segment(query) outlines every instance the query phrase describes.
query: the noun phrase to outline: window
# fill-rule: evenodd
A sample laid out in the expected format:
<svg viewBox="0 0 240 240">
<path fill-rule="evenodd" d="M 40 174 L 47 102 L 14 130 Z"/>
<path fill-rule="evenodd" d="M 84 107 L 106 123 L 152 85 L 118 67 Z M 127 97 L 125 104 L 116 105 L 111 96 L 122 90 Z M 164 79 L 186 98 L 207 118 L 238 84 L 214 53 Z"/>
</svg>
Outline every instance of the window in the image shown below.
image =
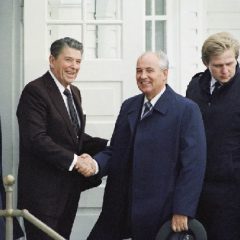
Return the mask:
<svg viewBox="0 0 240 240">
<path fill-rule="evenodd" d="M 107 59 L 121 58 L 122 48 L 121 50 L 122 42 L 122 13 L 121 0 L 48 0 L 48 41 L 50 43 L 56 39 L 67 36 L 72 37 L 84 43 L 84 54 L 85 58 L 90 59 L 106 58 Z"/>
<path fill-rule="evenodd" d="M 161 49 L 162 50 L 166 52 L 166 1 L 164 0 L 145 0 L 145 31 L 146 35 L 145 44 L 146 42 L 145 47 L 147 51 L 156 51 Z"/>
</svg>

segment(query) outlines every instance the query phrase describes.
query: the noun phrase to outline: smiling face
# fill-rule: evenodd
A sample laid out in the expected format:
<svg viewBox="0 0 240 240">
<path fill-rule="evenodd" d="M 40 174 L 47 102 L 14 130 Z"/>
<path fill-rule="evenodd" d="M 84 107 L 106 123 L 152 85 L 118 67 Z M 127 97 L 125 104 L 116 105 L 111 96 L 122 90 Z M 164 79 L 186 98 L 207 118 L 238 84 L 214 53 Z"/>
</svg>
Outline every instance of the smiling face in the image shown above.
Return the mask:
<svg viewBox="0 0 240 240">
<path fill-rule="evenodd" d="M 168 70 L 166 69 L 161 69 L 160 66 L 160 62 L 157 56 L 153 53 L 146 53 L 139 58 L 137 62 L 136 73 L 136 79 L 138 87 L 145 95 L 150 101 L 153 98 L 162 90 L 165 85 L 167 80 Z"/>
<path fill-rule="evenodd" d="M 205 65 L 209 68 L 209 69 L 211 73 L 214 78 L 222 83 L 225 83 L 229 81 L 235 74 L 237 61 L 236 61 L 234 52 L 232 49 L 228 49 L 230 50 L 227 50 L 220 55 L 214 56 L 211 57 L 209 63 Z"/>
<path fill-rule="evenodd" d="M 65 87 L 66 87 L 74 81 L 77 77 L 77 75 L 80 69 L 80 65 L 82 57 L 81 51 L 74 48 L 66 47 L 64 47 L 59 55 L 55 58 L 54 56 L 50 55 L 49 61 L 51 70 L 59 82 Z"/>
</svg>

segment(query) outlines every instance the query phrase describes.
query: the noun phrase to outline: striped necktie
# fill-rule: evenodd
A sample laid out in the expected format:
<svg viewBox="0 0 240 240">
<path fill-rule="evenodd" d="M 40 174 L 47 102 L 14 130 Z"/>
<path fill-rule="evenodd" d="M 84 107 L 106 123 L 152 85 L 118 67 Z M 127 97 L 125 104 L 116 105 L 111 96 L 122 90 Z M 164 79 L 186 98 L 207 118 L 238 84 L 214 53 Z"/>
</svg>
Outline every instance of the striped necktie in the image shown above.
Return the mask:
<svg viewBox="0 0 240 240">
<path fill-rule="evenodd" d="M 148 102 L 144 103 L 144 111 L 142 115 L 141 119 L 145 116 L 146 116 L 149 111 L 151 110 L 152 106 L 151 102 L 150 101 L 146 101 Z"/>
<path fill-rule="evenodd" d="M 214 85 L 214 88 L 212 92 L 212 95 L 216 94 L 216 93 L 220 88 L 222 85 L 218 82 L 220 81 L 216 81 Z"/>
<path fill-rule="evenodd" d="M 67 89 L 65 89 L 63 93 L 64 93 L 65 96 L 67 96 L 67 102 L 68 106 L 71 119 L 73 125 L 78 136 L 79 128 L 80 128 L 78 120 L 77 113 L 74 107 L 73 102 L 73 98 L 71 92 Z"/>
</svg>

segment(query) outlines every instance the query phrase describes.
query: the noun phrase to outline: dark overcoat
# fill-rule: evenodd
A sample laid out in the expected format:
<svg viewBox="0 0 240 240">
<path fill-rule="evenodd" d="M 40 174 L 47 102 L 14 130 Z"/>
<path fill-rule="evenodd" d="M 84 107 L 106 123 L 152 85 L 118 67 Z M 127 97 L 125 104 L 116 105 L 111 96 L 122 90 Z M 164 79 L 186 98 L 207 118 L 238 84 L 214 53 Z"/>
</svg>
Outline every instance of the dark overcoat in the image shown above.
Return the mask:
<svg viewBox="0 0 240 240">
<path fill-rule="evenodd" d="M 239 192 L 240 184 L 240 73 L 239 66 L 237 63 L 235 75 L 226 83 L 221 86 L 214 94 L 210 95 L 210 87 L 211 75 L 208 69 L 204 72 L 195 75 L 191 81 L 187 89 L 187 97 L 195 101 L 199 106 L 202 113 L 206 133 L 207 145 L 207 156 L 206 173 L 202 193 L 200 199 L 198 213 L 198 217 L 206 229 L 209 239 L 240 239 L 239 225 L 240 213 L 239 209 L 240 203 L 240 196 Z"/>
<path fill-rule="evenodd" d="M 96 155 L 95 158 L 99 164 L 102 175 L 108 175 L 104 198 L 103 208 L 99 218 L 88 239 L 91 240 L 117 240 L 121 239 L 121 230 L 123 223 L 126 191 L 129 191 L 129 174 L 131 177 L 131 220 L 133 239 L 138 240 L 154 240 L 158 230 L 163 222 L 172 217 L 172 214 L 180 214 L 192 217 L 194 216 L 201 190 L 205 166 L 205 137 L 201 115 L 198 106 L 191 101 L 177 94 L 167 85 L 166 90 L 154 106 L 151 112 L 146 115 L 141 121 L 139 119 L 144 97 L 143 93 L 127 100 L 123 104 L 116 123 L 110 146 L 107 150 Z"/>
<path fill-rule="evenodd" d="M 224 84 L 214 96 L 210 96 L 210 85 L 211 75 L 208 69 L 203 73 L 199 73 L 193 78 L 188 87 L 186 96 L 196 102 L 199 106 L 202 113 L 206 133 L 207 145 L 207 160 L 206 175 L 205 182 L 234 182 L 238 179 L 240 182 L 240 102 L 240 74 L 239 67 L 237 66 L 235 75 L 228 83 Z"/>
</svg>

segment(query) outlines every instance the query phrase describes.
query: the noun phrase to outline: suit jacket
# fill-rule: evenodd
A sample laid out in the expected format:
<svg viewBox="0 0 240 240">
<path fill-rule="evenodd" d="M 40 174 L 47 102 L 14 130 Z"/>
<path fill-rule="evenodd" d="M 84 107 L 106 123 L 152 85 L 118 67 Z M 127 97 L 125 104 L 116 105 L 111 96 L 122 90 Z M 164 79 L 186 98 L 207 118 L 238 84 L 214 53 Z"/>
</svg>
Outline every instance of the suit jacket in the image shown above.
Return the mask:
<svg viewBox="0 0 240 240">
<path fill-rule="evenodd" d="M 75 104 L 78 112 L 81 123 L 81 130 L 78 139 L 75 132 L 60 92 L 48 71 L 41 77 L 33 81 L 26 85 L 22 93 L 17 110 L 17 115 L 19 124 L 20 144 L 20 158 L 18 176 L 18 208 L 26 208 L 34 213 L 43 213 L 52 216 L 58 216 L 63 209 L 66 203 L 68 194 L 76 195 L 76 205 L 81 191 L 100 184 L 100 181 L 94 178 L 86 178 L 74 171 L 68 171 L 73 159 L 74 153 L 78 155 L 87 150 L 88 153 L 93 154 L 104 148 L 107 141 L 99 138 L 93 138 L 84 133 L 85 122 L 85 118 L 82 111 L 80 90 L 74 86 L 70 86 Z"/>
<path fill-rule="evenodd" d="M 93 240 L 105 239 L 106 240 L 118 240 L 122 239 L 122 227 L 126 218 L 125 216 L 126 201 L 130 201 L 130 215 L 133 239 L 140 240 L 154 240 L 160 226 L 174 214 L 179 214 L 194 217 L 202 185 L 205 167 L 205 158 L 206 154 L 204 129 L 200 111 L 197 105 L 193 102 L 177 94 L 168 86 L 166 90 L 156 103 L 151 111 L 140 121 L 139 119 L 144 97 L 142 93 L 125 101 L 122 106 L 115 127 L 110 146 L 104 151 L 94 156 L 100 166 L 102 175 L 108 175 L 104 198 L 103 207 L 101 214 L 88 239 Z"/>
</svg>

